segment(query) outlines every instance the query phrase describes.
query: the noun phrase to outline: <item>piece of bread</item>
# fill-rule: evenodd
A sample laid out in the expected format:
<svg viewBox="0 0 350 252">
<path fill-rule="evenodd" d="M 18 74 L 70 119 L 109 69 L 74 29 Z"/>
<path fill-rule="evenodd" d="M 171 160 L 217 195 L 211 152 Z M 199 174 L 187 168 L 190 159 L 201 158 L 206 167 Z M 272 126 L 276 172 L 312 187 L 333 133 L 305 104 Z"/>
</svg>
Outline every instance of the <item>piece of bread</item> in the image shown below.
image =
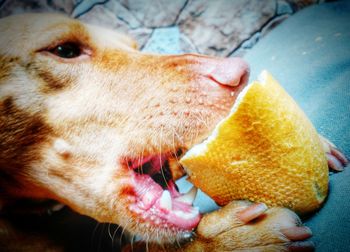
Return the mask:
<svg viewBox="0 0 350 252">
<path fill-rule="evenodd" d="M 270 206 L 280 206 L 287 207 L 301 214 L 311 212 L 318 208 L 327 196 L 328 186 L 328 167 L 326 157 L 316 130 L 303 112 L 295 102 L 267 71 L 263 71 L 259 77 L 259 81 L 255 81 L 245 88 L 239 96 L 228 117 L 220 122 L 208 139 L 190 149 L 180 161 L 186 170 L 192 183 L 210 196 L 220 205 L 224 205 L 233 200 L 247 199 L 256 202 L 263 202 Z"/>
</svg>

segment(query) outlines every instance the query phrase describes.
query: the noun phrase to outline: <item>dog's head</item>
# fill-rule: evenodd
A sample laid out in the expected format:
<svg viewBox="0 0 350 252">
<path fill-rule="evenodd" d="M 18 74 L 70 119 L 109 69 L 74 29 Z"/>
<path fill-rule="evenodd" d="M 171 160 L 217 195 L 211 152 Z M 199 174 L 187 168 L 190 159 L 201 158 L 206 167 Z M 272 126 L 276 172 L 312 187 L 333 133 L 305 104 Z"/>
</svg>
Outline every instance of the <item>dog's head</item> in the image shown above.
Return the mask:
<svg viewBox="0 0 350 252">
<path fill-rule="evenodd" d="M 145 54 L 136 50 L 135 43 L 129 38 L 117 33 L 85 24 L 59 15 L 31 14 L 1 19 L 0 26 L 0 181 L 3 201 L 19 198 L 53 199 L 66 204 L 80 213 L 88 215 L 100 221 L 120 224 L 131 232 L 146 236 L 151 240 L 163 241 L 176 236 L 180 237 L 197 225 L 200 217 L 197 209 L 177 192 L 169 166 L 178 166 L 176 159 L 182 152 L 203 139 L 228 112 L 239 92 L 247 82 L 248 70 L 247 65 L 239 59 L 220 59 L 197 55 L 166 56 Z"/>
</svg>

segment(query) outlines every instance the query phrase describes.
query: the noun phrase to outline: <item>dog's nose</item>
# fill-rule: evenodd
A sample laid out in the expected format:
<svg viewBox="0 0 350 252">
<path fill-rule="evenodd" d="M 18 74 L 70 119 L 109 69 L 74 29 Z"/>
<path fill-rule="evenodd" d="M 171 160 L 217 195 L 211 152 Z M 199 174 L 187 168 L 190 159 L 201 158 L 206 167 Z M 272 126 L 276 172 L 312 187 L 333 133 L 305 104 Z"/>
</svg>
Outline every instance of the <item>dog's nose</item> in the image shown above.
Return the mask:
<svg viewBox="0 0 350 252">
<path fill-rule="evenodd" d="M 247 63 L 243 60 L 239 58 L 223 58 L 219 59 L 215 58 L 216 59 L 210 59 L 207 64 L 208 64 L 208 77 L 218 83 L 222 85 L 233 86 L 237 86 L 241 84 L 245 84 L 248 80 L 249 74 L 249 67 Z"/>
<path fill-rule="evenodd" d="M 212 80 L 218 84 L 228 86 L 234 87 L 239 85 L 244 84 L 248 81 L 249 73 L 249 67 L 247 63 L 243 59 L 239 58 L 223 58 L 211 57 L 199 55 L 188 54 L 184 56 L 188 58 L 188 62 L 192 69 L 198 74 L 206 77 Z"/>
</svg>

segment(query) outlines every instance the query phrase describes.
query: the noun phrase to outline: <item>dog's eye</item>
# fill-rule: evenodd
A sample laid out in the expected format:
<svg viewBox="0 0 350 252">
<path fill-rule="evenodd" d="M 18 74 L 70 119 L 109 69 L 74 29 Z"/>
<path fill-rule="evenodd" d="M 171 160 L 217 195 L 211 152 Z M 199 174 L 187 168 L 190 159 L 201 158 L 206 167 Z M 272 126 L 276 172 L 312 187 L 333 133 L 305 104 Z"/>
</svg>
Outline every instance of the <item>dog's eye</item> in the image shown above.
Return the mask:
<svg viewBox="0 0 350 252">
<path fill-rule="evenodd" d="M 61 44 L 50 50 L 50 52 L 54 54 L 59 57 L 63 58 L 67 58 L 67 59 L 79 57 L 82 54 L 81 49 L 79 45 L 74 43 L 63 43 L 65 44 Z"/>
</svg>

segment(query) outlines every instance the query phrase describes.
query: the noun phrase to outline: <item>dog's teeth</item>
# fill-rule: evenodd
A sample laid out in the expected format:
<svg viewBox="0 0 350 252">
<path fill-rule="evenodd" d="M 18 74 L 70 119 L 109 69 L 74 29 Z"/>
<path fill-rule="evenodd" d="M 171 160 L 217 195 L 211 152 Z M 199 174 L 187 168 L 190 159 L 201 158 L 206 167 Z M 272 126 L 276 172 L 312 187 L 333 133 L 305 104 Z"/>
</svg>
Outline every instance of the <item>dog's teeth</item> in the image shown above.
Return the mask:
<svg viewBox="0 0 350 252">
<path fill-rule="evenodd" d="M 182 237 L 185 239 L 190 239 L 192 237 L 192 233 L 190 232 L 185 232 L 187 233 L 183 233 Z"/>
<path fill-rule="evenodd" d="M 197 193 L 197 188 L 193 186 L 186 194 L 184 194 L 181 196 L 175 199 L 178 201 L 192 205 Z"/>
<path fill-rule="evenodd" d="M 180 211 L 177 210 L 173 211 L 173 215 L 174 213 L 177 217 L 187 220 L 195 218 L 197 215 L 198 217 L 199 211 L 197 207 L 194 207 L 190 212 L 186 212 Z"/>
<path fill-rule="evenodd" d="M 54 205 L 51 210 L 54 212 L 59 211 L 66 205 L 62 204 L 58 203 L 59 204 Z"/>
<path fill-rule="evenodd" d="M 172 209 L 172 201 L 170 193 L 168 190 L 164 190 L 162 194 L 159 202 L 160 206 L 161 209 L 169 211 Z"/>
</svg>

